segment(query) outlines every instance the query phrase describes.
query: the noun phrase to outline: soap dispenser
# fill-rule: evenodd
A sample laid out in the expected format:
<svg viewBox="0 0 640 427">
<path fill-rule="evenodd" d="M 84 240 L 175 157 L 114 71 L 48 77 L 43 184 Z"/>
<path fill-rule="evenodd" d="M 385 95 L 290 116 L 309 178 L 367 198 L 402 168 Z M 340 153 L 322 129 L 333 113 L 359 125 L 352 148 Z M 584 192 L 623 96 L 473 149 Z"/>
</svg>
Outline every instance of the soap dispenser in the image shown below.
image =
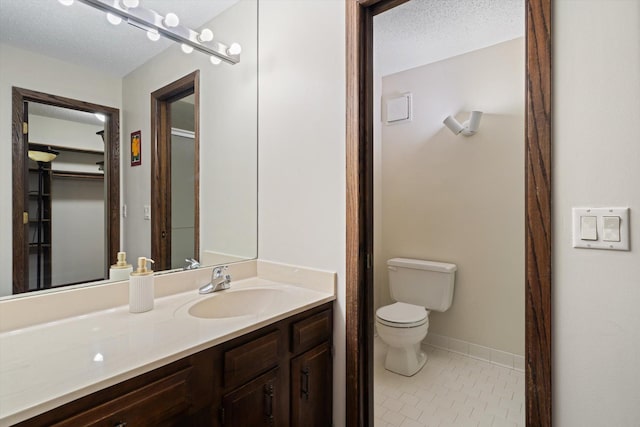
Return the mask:
<svg viewBox="0 0 640 427">
<path fill-rule="evenodd" d="M 131 273 L 132 273 L 133 269 L 132 265 L 127 263 L 126 256 L 126 252 L 117 252 L 117 263 L 112 265 L 111 264 L 109 275 L 110 280 L 115 281 L 124 281 L 128 280 Z"/>
<path fill-rule="evenodd" d="M 154 281 L 153 270 L 147 268 L 147 263 L 149 262 L 153 263 L 154 261 L 145 257 L 138 257 L 138 266 L 135 272 L 132 272 L 129 279 L 129 304 L 131 313 L 139 313 L 148 311 L 154 308 Z"/>
</svg>

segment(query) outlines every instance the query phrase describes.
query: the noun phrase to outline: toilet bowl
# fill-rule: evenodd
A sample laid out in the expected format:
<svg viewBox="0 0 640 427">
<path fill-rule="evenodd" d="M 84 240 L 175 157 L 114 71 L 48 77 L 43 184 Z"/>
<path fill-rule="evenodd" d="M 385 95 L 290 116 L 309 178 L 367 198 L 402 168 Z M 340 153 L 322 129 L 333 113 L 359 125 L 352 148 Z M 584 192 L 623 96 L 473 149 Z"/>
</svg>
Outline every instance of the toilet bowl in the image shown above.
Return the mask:
<svg viewBox="0 0 640 427">
<path fill-rule="evenodd" d="M 423 307 L 400 302 L 379 308 L 376 312 L 376 328 L 380 337 L 388 346 L 387 355 L 385 359 L 385 369 L 406 376 L 411 376 L 418 372 L 426 362 L 427 356 L 421 349 L 420 344 L 427 334 L 429 325 L 428 316 L 429 312 Z"/>
<path fill-rule="evenodd" d="M 426 364 L 427 356 L 421 349 L 421 343 L 428 333 L 430 310 L 445 311 L 451 306 L 456 265 L 447 263 L 401 258 L 394 258 L 387 261 L 389 273 L 389 284 L 392 298 L 397 302 L 379 308 L 376 312 L 376 328 L 380 337 L 388 346 L 385 362 L 385 369 L 406 376 L 413 376 Z"/>
</svg>

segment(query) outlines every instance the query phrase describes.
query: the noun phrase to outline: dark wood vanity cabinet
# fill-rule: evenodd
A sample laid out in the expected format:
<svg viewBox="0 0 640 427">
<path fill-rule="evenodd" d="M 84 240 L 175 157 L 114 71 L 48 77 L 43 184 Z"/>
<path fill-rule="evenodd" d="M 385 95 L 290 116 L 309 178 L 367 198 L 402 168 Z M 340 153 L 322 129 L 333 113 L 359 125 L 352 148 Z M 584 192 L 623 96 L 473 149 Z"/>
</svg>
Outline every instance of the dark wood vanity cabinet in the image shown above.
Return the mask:
<svg viewBox="0 0 640 427">
<path fill-rule="evenodd" d="M 282 398 L 278 375 L 278 367 L 230 392 L 223 397 L 221 411 L 221 423 L 225 426 L 269 426 L 282 425 L 281 416 L 276 408 L 281 405 Z"/>
<path fill-rule="evenodd" d="M 332 422 L 332 302 L 322 305 L 159 368 L 74 401 L 21 423 L 17 426 L 106 426 L 110 427 L 155 426 L 233 427 L 274 426 L 330 426 Z"/>
</svg>

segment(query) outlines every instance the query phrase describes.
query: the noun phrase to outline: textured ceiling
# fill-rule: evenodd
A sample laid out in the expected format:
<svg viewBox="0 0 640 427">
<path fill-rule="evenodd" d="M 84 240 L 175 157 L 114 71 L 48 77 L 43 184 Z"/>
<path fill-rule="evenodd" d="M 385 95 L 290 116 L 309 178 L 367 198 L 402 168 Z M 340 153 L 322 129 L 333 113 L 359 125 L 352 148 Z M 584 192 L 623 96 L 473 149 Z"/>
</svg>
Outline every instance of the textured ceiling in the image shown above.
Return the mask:
<svg viewBox="0 0 640 427">
<path fill-rule="evenodd" d="M 374 64 L 377 74 L 384 76 L 441 60 L 519 37 L 524 36 L 524 0 L 413 0 L 374 17 Z"/>
<path fill-rule="evenodd" d="M 0 0 L 0 42 L 6 43 L 28 50 L 101 71 L 117 77 L 122 77 L 174 43 L 163 38 L 156 42 L 148 41 L 145 32 L 124 23 L 114 27 L 106 21 L 104 13 L 77 1 L 71 7 L 62 6 L 57 0 Z M 155 10 L 162 15 L 172 11 L 179 16 L 182 23 L 193 28 L 198 28 L 239 0 L 141 0 L 141 6 Z"/>
</svg>

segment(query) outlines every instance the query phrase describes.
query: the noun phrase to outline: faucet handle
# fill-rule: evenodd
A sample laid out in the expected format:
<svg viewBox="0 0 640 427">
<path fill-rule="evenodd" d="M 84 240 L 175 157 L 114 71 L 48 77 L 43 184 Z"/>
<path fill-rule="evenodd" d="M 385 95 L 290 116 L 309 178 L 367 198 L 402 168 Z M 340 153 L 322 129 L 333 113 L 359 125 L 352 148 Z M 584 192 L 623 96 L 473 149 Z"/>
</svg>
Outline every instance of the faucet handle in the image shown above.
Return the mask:
<svg viewBox="0 0 640 427">
<path fill-rule="evenodd" d="M 190 270 L 199 268 L 201 266 L 199 262 L 195 259 L 193 258 L 185 259 L 185 260 L 187 263 L 187 265 L 182 269 L 186 270 Z"/>
<path fill-rule="evenodd" d="M 224 265 L 226 266 L 219 266 L 214 268 L 212 272 L 212 279 L 217 279 L 221 277 L 223 277 L 223 272 L 227 270 L 228 268 L 228 266 Z"/>
</svg>

